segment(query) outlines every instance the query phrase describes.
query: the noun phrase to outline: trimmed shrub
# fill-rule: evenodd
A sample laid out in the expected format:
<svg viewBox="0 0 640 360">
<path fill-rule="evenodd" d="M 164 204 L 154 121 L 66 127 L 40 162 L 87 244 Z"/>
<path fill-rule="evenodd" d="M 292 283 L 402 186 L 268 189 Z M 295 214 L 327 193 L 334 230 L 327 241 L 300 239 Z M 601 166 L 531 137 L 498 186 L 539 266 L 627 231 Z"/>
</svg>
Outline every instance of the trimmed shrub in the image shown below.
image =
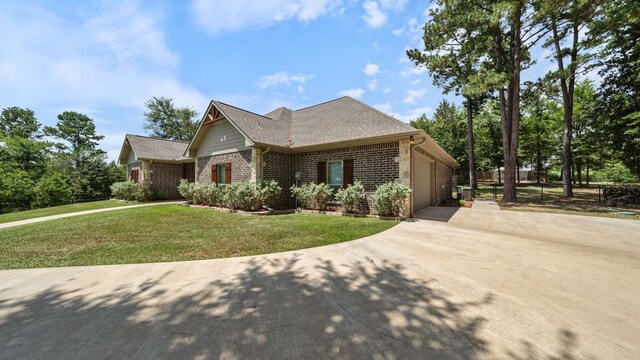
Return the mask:
<svg viewBox="0 0 640 360">
<path fill-rule="evenodd" d="M 296 198 L 300 208 L 310 209 L 313 204 L 313 198 L 314 200 L 313 192 L 313 188 L 314 184 L 305 183 L 300 186 L 295 186 L 295 185 L 290 188 L 291 192 L 291 196 Z"/>
<path fill-rule="evenodd" d="M 398 216 L 402 213 L 407 202 L 408 197 L 411 191 L 409 187 L 403 184 L 399 184 L 394 182 L 390 182 L 379 186 L 372 197 L 374 208 L 381 216 Z"/>
<path fill-rule="evenodd" d="M 345 189 L 339 189 L 336 195 L 336 200 L 340 201 L 345 212 L 350 213 L 355 212 L 358 208 L 358 204 L 366 197 L 365 193 L 365 189 L 360 181 L 356 181 Z"/>
<path fill-rule="evenodd" d="M 322 183 L 313 186 L 313 192 L 315 203 L 319 210 L 323 211 L 326 210 L 327 204 L 333 197 L 333 189 L 327 184 Z"/>
<path fill-rule="evenodd" d="M 177 188 L 180 195 L 188 201 L 192 203 L 194 187 L 195 183 L 191 183 L 187 180 L 185 179 L 181 179 L 179 184 Z"/>
<path fill-rule="evenodd" d="M 275 180 L 264 180 L 259 183 L 258 189 L 260 198 L 263 206 L 268 208 L 272 207 L 275 200 L 281 195 L 282 189 Z"/>
<path fill-rule="evenodd" d="M 113 197 L 117 199 L 131 201 L 147 201 L 151 199 L 153 195 L 153 192 L 147 184 L 140 183 L 136 183 L 129 181 L 124 182 L 117 182 L 111 185 L 110 187 Z"/>
<path fill-rule="evenodd" d="M 298 187 L 294 185 L 291 188 L 292 196 L 298 200 L 299 206 L 306 209 L 317 208 L 322 211 L 326 210 L 327 204 L 331 199 L 333 195 L 333 189 L 327 184 L 322 183 L 320 184 L 304 184 Z"/>
<path fill-rule="evenodd" d="M 191 204 L 226 207 L 231 209 L 248 210 L 256 211 L 261 209 L 279 196 L 282 190 L 275 181 L 264 181 L 256 185 L 248 182 L 238 182 L 219 187 L 214 184 L 204 185 L 206 184 L 190 183 L 185 180 L 181 180 L 178 189 L 181 195 L 187 199 Z"/>
<path fill-rule="evenodd" d="M 122 200 L 133 200 L 135 191 L 135 183 L 130 181 L 126 181 L 124 182 L 119 182 L 113 183 L 110 187 L 112 195 L 114 198 Z"/>
</svg>

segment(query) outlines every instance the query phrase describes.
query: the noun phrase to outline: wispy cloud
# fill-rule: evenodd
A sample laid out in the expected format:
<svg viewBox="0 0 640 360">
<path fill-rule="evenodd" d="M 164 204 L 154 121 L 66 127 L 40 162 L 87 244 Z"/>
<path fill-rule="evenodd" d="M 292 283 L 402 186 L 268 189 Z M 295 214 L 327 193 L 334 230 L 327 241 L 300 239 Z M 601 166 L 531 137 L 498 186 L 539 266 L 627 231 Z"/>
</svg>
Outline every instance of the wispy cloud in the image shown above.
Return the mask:
<svg viewBox="0 0 640 360">
<path fill-rule="evenodd" d="M 268 27 L 276 23 L 294 19 L 307 22 L 328 14 L 339 13 L 343 4 L 341 0 L 276 0 L 264 1 L 242 0 L 227 1 L 211 0 L 193 0 L 191 8 L 197 23 L 201 28 L 210 33 L 215 34 L 231 32 L 247 29 Z"/>
<path fill-rule="evenodd" d="M 5 34 L 20 33 L 20 37 L 5 36 L 0 52 L 0 100 L 29 107 L 36 98 L 40 105 L 63 107 L 100 108 L 107 106 L 119 106 L 141 108 L 145 100 L 154 95 L 172 97 L 178 105 L 204 106 L 208 98 L 194 88 L 181 82 L 178 75 L 180 59 L 168 46 L 162 27 L 162 13 L 141 9 L 137 1 L 111 1 L 101 3 L 89 18 L 74 23 L 55 13 L 34 6 L 22 8 L 8 6 L 0 14 L 0 32 Z"/>
<path fill-rule="evenodd" d="M 377 87 L 378 83 L 378 79 L 373 79 L 367 82 L 367 88 L 371 91 L 375 91 Z"/>
<path fill-rule="evenodd" d="M 379 28 L 385 25 L 388 20 L 387 14 L 380 9 L 379 4 L 375 1 L 366 1 L 362 4 L 366 14 L 362 17 L 370 28 Z"/>
<path fill-rule="evenodd" d="M 426 88 L 421 88 L 423 89 L 413 90 L 409 90 L 405 92 L 405 96 L 403 100 L 403 103 L 410 104 L 416 104 L 417 100 L 423 97 L 426 93 L 427 92 Z"/>
<path fill-rule="evenodd" d="M 276 73 L 269 75 L 262 76 L 254 85 L 259 88 L 264 90 L 272 86 L 283 84 L 284 85 L 291 85 L 294 83 L 303 84 L 314 77 L 310 74 L 290 74 L 285 71 L 281 71 Z"/>
<path fill-rule="evenodd" d="M 338 93 L 338 96 L 349 96 L 353 98 L 358 99 L 362 97 L 362 96 L 365 92 L 365 90 L 361 88 L 353 88 L 351 89 L 343 90 Z"/>
</svg>

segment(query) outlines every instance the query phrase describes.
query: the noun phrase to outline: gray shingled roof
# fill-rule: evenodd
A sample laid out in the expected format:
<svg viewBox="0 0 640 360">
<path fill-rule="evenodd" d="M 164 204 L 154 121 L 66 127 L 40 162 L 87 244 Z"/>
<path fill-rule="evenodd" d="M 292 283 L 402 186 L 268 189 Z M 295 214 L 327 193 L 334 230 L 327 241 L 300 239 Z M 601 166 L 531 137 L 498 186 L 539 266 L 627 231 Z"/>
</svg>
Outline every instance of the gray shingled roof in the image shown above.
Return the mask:
<svg viewBox="0 0 640 360">
<path fill-rule="evenodd" d="M 153 160 L 176 161 L 180 161 L 189 159 L 184 156 L 184 153 L 189 143 L 147 137 L 137 135 L 127 134 L 126 137 L 128 139 L 132 149 L 138 159 Z"/>
<path fill-rule="evenodd" d="M 417 133 L 418 130 L 392 117 L 381 112 L 376 109 L 350 97 L 343 97 L 328 102 L 297 110 L 292 113 L 290 137 L 292 148 L 354 140 L 412 133 Z"/>
<path fill-rule="evenodd" d="M 286 147 L 288 144 L 288 137 L 290 126 L 291 116 L 286 117 L 286 112 L 291 112 L 283 108 L 276 109 L 272 112 L 279 117 L 274 118 L 256 114 L 218 101 L 213 101 L 214 104 L 223 114 L 228 119 L 239 128 L 239 130 L 253 142 Z"/>
<path fill-rule="evenodd" d="M 293 148 L 387 136 L 418 133 L 418 130 L 367 105 L 350 97 L 343 97 L 331 101 L 294 111 L 281 107 L 274 110 L 264 115 L 260 115 L 217 101 L 213 101 L 214 105 L 252 141 L 258 143 Z"/>
</svg>

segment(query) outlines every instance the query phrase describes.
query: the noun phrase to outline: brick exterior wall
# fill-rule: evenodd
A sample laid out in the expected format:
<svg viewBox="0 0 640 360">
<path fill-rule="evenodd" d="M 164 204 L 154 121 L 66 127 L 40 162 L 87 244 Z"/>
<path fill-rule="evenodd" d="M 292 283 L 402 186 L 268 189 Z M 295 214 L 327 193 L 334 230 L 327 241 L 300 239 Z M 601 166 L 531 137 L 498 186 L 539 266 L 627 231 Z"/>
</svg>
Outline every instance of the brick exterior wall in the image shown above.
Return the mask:
<svg viewBox="0 0 640 360">
<path fill-rule="evenodd" d="M 177 187 L 181 179 L 185 178 L 183 171 L 183 164 L 152 162 L 151 167 L 150 179 L 151 183 L 150 185 L 155 194 L 163 193 L 167 195 L 169 199 L 177 199 L 181 198 L 179 193 Z"/>
<path fill-rule="evenodd" d="M 212 182 L 211 175 L 211 166 L 214 164 L 218 164 L 230 162 L 231 164 L 231 182 L 237 182 L 242 181 L 247 182 L 251 180 L 251 157 L 252 159 L 251 149 L 243 151 L 219 155 L 203 157 L 199 157 L 197 160 L 197 171 L 196 182 L 208 184 Z"/>
<path fill-rule="evenodd" d="M 263 179 L 268 180 L 275 180 L 282 189 L 282 193 L 274 206 L 277 208 L 287 208 L 291 206 L 290 188 L 292 184 L 292 180 L 294 176 L 290 167 L 290 155 L 288 154 L 273 152 L 269 152 L 263 155 L 263 162 L 264 166 L 263 173 Z"/>
<path fill-rule="evenodd" d="M 441 202 L 447 199 L 450 199 L 452 195 L 453 179 L 453 172 L 452 168 L 446 165 L 440 161 L 436 160 L 435 172 L 436 186 L 435 190 L 436 198 L 439 198 Z"/>
<path fill-rule="evenodd" d="M 301 183 L 315 183 L 317 180 L 317 163 L 321 161 L 352 159 L 354 160 L 354 181 L 360 180 L 364 186 L 367 196 L 367 203 L 360 204 L 367 212 L 372 208 L 372 204 L 369 199 L 379 185 L 395 180 L 399 178 L 399 165 L 396 159 L 399 155 L 399 142 L 384 143 L 341 148 L 292 154 L 291 156 L 292 166 L 291 172 L 301 171 Z"/>
</svg>

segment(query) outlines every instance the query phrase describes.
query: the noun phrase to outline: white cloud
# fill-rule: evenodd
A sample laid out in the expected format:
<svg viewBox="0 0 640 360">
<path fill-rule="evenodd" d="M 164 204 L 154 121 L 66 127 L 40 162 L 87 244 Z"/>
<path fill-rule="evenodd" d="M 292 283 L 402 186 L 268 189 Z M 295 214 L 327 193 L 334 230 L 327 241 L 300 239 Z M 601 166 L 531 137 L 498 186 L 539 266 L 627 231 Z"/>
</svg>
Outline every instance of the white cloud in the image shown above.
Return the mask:
<svg viewBox="0 0 640 360">
<path fill-rule="evenodd" d="M 405 7 L 408 1 L 409 0 L 379 0 L 380 6 L 382 9 L 387 10 L 391 10 L 400 11 L 404 10 Z"/>
<path fill-rule="evenodd" d="M 378 83 L 378 79 L 373 79 L 367 82 L 367 88 L 371 91 L 375 91 L 377 87 Z"/>
<path fill-rule="evenodd" d="M 373 1 L 366 1 L 363 3 L 363 7 L 365 10 L 365 15 L 362 17 L 370 28 L 379 28 L 383 26 L 388 20 L 387 16 L 380 8 L 377 2 Z"/>
<path fill-rule="evenodd" d="M 270 26 L 276 23 L 294 19 L 307 22 L 327 14 L 337 14 L 344 10 L 341 0 L 276 0 L 264 1 L 242 0 L 227 1 L 211 0 L 192 0 L 192 11 L 199 26 L 208 32 L 214 34 L 237 31 L 248 28 L 262 28 Z"/>
<path fill-rule="evenodd" d="M 400 36 L 404 33 L 405 29 L 404 25 L 403 27 L 395 29 L 392 32 L 392 34 L 396 36 Z"/>
<path fill-rule="evenodd" d="M 416 85 L 420 83 L 422 81 L 418 79 L 415 80 L 411 81 L 412 86 L 413 85 Z"/>
<path fill-rule="evenodd" d="M 363 70 L 364 73 L 369 76 L 373 76 L 377 75 L 380 71 L 380 66 L 376 64 L 368 63 L 367 63 Z"/>
<path fill-rule="evenodd" d="M 427 68 L 423 66 L 415 67 L 417 66 L 412 66 L 401 71 L 401 76 L 404 77 L 409 77 L 413 75 L 419 75 L 424 74 L 427 70 Z"/>
<path fill-rule="evenodd" d="M 366 91 L 361 88 L 353 88 L 351 89 L 343 90 L 338 93 L 338 96 L 348 96 L 357 99 L 361 98 L 362 96 L 365 92 Z"/>
<path fill-rule="evenodd" d="M 416 104 L 417 100 L 421 98 L 426 94 L 427 90 L 424 88 L 416 90 L 410 90 L 406 91 L 405 96 L 403 100 L 404 103 L 409 104 Z"/>
<path fill-rule="evenodd" d="M 381 111 L 386 113 L 390 112 L 392 108 L 391 104 L 387 103 L 382 103 L 384 104 L 374 104 L 373 107 Z"/>
<path fill-rule="evenodd" d="M 373 107 L 388 115 L 393 117 L 404 122 L 408 122 L 417 118 L 424 114 L 431 114 L 434 110 L 430 107 L 421 107 L 412 109 L 407 112 L 403 114 L 402 113 L 394 112 L 390 103 L 374 104 Z"/>
<path fill-rule="evenodd" d="M 304 93 L 304 89 L 303 86 L 299 85 L 297 89 L 299 93 Z"/>
<path fill-rule="evenodd" d="M 172 97 L 178 106 L 188 105 L 197 108 L 205 106 L 209 99 L 196 89 L 179 81 L 179 58 L 168 46 L 162 28 L 162 14 L 140 9 L 138 2 L 112 1 L 100 5 L 84 23 L 72 22 L 53 13 L 36 7 L 9 9 L 0 13 L 0 33 L 21 35 L 4 37 L 0 53 L 0 100 L 25 106 L 100 108 L 119 106 L 140 109 L 147 99 L 154 95 Z"/>
<path fill-rule="evenodd" d="M 290 74 L 284 71 L 282 71 L 269 75 L 263 76 L 253 85 L 263 90 L 269 87 L 281 84 L 287 85 L 291 85 L 293 83 L 303 84 L 307 81 L 313 78 L 313 75 L 307 74 Z"/>
</svg>

